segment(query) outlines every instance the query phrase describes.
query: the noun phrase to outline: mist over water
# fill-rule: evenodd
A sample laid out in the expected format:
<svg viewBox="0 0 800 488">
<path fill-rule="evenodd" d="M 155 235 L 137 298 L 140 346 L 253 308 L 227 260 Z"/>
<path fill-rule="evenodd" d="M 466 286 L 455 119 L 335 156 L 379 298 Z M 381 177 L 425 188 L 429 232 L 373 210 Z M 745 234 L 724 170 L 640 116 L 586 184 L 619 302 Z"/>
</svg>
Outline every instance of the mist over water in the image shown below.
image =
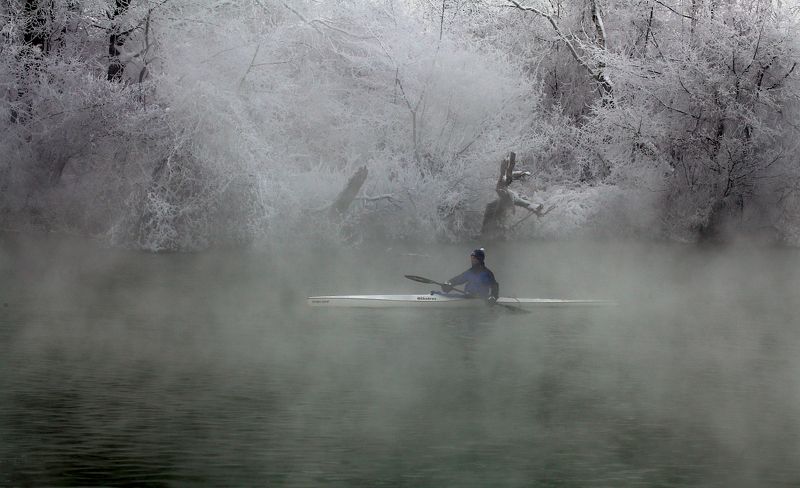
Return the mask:
<svg viewBox="0 0 800 488">
<path fill-rule="evenodd" d="M 282 251 L 238 251 L 156 255 L 106 249 L 89 242 L 1 236 L 0 251 L 0 485 L 167 485 L 390 486 L 781 486 L 800 484 L 800 313 L 800 255 L 796 250 L 739 246 L 709 248 L 629 242 L 538 242 L 487 247 L 487 263 L 497 276 L 503 296 L 555 298 L 616 298 L 621 305 L 613 308 L 539 309 L 522 316 L 495 310 L 344 310 L 307 308 L 303 299 L 308 295 L 428 292 L 429 288 L 402 278 L 409 273 L 444 281 L 467 268 L 469 247 L 376 245 L 353 249 L 300 247 Z"/>
</svg>

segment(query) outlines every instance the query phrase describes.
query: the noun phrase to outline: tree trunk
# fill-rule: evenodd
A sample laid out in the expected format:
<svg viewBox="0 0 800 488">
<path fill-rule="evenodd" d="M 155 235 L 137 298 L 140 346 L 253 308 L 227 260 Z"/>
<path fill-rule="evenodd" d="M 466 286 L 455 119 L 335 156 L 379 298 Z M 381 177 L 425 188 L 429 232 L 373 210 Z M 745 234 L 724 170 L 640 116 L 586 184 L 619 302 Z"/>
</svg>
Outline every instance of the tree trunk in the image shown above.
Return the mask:
<svg viewBox="0 0 800 488">
<path fill-rule="evenodd" d="M 596 42 L 597 46 L 603 51 L 607 51 L 607 36 L 599 6 L 597 0 L 590 0 L 590 8 L 592 20 L 595 26 Z M 613 86 L 611 81 L 605 72 L 605 62 L 599 61 L 594 71 L 594 77 L 599 84 L 601 96 L 604 104 L 613 102 Z"/>
<path fill-rule="evenodd" d="M 49 49 L 50 43 L 50 25 L 53 17 L 52 4 L 49 0 L 25 0 L 24 8 L 25 18 L 25 23 L 23 33 L 23 39 L 25 44 L 29 46 L 38 48 L 42 54 L 46 53 Z"/>
<path fill-rule="evenodd" d="M 130 4 L 130 0 L 115 0 L 115 6 L 113 11 L 109 16 L 112 22 L 111 31 L 109 38 L 109 64 L 107 72 L 107 79 L 110 81 L 120 81 L 124 73 L 125 67 L 120 58 L 122 51 L 122 47 L 130 32 L 121 32 L 120 26 L 117 22 L 117 18 L 126 12 Z"/>
</svg>

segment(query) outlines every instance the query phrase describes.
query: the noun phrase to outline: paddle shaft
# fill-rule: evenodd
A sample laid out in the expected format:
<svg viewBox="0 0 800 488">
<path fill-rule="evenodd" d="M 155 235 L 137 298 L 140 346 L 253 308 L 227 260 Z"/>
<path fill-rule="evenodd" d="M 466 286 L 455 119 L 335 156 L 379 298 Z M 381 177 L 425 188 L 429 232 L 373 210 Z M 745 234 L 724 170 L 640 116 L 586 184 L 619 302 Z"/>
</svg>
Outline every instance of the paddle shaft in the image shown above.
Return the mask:
<svg viewBox="0 0 800 488">
<path fill-rule="evenodd" d="M 456 288 L 451 285 L 446 285 L 442 283 L 426 278 L 418 276 L 412 275 L 403 275 L 408 279 L 419 282 L 429 284 L 433 284 L 438 285 L 442 287 L 446 286 L 450 286 L 452 290 L 456 291 L 462 294 L 467 295 L 467 293 L 460 289 Z"/>
</svg>

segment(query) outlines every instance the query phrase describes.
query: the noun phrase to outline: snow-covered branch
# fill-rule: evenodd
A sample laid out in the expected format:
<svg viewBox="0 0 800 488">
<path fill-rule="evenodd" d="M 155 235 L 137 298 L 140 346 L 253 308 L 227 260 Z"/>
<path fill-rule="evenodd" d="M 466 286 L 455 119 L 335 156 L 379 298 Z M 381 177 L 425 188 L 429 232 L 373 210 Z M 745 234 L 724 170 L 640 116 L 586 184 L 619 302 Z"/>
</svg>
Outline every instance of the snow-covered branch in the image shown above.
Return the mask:
<svg viewBox="0 0 800 488">
<path fill-rule="evenodd" d="M 383 194 L 385 195 L 366 196 L 358 197 L 354 198 L 354 200 L 370 202 L 385 200 L 389 201 L 391 203 L 396 203 L 396 198 L 395 200 L 394 194 Z"/>
<path fill-rule="evenodd" d="M 506 7 L 512 7 L 522 11 L 532 12 L 546 19 L 550 24 L 562 42 L 566 45 L 572 56 L 580 66 L 587 70 L 591 77 L 599 83 L 603 97 L 611 97 L 613 93 L 613 83 L 605 71 L 605 67 L 602 61 L 597 62 L 595 67 L 580 56 L 575 45 L 576 38 L 572 35 L 565 34 L 553 15 L 535 7 L 528 6 L 524 6 L 515 0 L 508 0 Z M 602 50 L 606 50 L 606 42 L 607 38 L 604 25 L 597 6 L 596 0 L 591 0 L 591 11 L 594 24 L 595 23 L 597 34 L 597 46 Z"/>
<path fill-rule="evenodd" d="M 511 198 L 514 205 L 524 208 L 532 212 L 537 213 L 542 211 L 543 205 L 542 203 L 536 204 L 527 198 L 514 191 L 509 189 L 505 189 L 505 190 Z"/>
</svg>

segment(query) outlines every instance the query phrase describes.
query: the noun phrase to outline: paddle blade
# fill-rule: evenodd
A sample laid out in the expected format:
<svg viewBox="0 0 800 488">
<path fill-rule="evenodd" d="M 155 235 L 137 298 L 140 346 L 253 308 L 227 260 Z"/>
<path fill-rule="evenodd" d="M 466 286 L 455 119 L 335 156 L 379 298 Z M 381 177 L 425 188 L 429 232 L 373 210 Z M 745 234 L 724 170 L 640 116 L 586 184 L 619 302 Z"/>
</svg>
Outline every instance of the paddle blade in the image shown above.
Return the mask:
<svg viewBox="0 0 800 488">
<path fill-rule="evenodd" d="M 440 284 L 437 282 L 423 277 L 412 275 L 404 275 L 404 277 L 413 281 L 429 284 Z"/>
</svg>

